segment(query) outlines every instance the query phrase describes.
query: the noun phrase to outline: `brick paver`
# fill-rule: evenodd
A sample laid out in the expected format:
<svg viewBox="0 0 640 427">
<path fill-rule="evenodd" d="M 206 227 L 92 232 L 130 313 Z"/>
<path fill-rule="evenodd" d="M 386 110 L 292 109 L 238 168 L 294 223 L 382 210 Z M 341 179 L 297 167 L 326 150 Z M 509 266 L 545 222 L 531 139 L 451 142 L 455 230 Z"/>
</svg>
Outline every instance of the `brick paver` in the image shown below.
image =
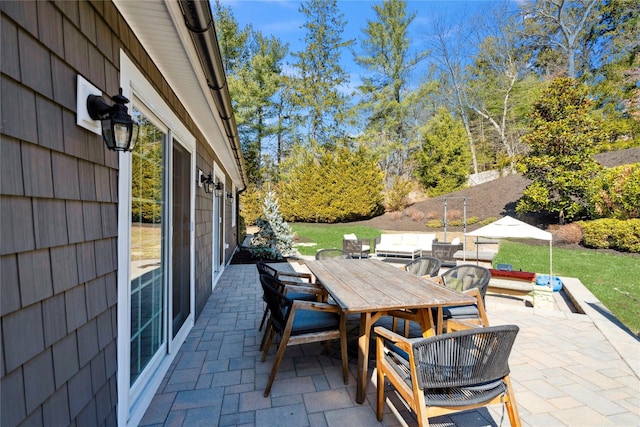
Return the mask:
<svg viewBox="0 0 640 427">
<path fill-rule="evenodd" d="M 316 343 L 288 348 L 269 397 L 262 396 L 275 352 L 275 343 L 266 361 L 261 364 L 259 346 L 262 333 L 257 330 L 263 311 L 263 305 L 256 267 L 252 265 L 229 265 L 225 271 L 142 420 L 141 426 L 326 426 L 417 425 L 415 419 L 391 390 L 385 394 L 393 405 L 386 405 L 384 420 L 380 424 L 375 417 L 375 384 L 370 382 L 365 404 L 355 404 L 355 359 L 352 354 L 349 359 L 351 374 L 350 385 L 343 384 L 338 353 L 326 354 L 324 345 Z M 639 360 L 626 360 L 588 316 L 500 303 L 499 299 L 487 303 L 490 324 L 516 323 L 521 328 L 510 359 L 511 373 L 522 422 L 526 426 L 640 426 L 640 380 L 631 368 Z M 508 418 L 499 404 L 491 407 L 430 419 L 431 424 L 439 426 L 479 426 L 509 424 Z M 629 336 L 631 349 L 636 346 L 640 355 L 640 344 Z M 286 263 L 278 268 L 291 268 Z"/>
</svg>

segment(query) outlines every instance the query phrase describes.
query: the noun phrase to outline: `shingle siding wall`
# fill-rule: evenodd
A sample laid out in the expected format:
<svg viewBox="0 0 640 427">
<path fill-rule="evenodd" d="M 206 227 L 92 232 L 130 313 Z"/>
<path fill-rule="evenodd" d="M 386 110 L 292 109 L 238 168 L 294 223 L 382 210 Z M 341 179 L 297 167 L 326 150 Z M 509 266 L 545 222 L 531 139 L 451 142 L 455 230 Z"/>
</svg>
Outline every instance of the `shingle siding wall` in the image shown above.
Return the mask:
<svg viewBox="0 0 640 427">
<path fill-rule="evenodd" d="M 136 37 L 112 3 L 107 1 L 0 1 L 1 128 L 0 159 L 0 335 L 0 426 L 9 427 L 22 424 L 95 426 L 116 425 L 117 383 L 117 264 L 118 155 L 106 149 L 100 137 L 76 126 L 76 75 L 81 74 L 107 94 L 118 93 L 120 49 L 124 49 L 196 138 L 196 167 L 207 172 L 220 162 Z M 211 292 L 212 196 L 196 188 L 195 236 L 196 316 L 200 313 Z M 228 258 L 235 248 L 235 231 L 227 228 Z M 230 205 L 225 203 L 226 226 L 230 227 Z"/>
<path fill-rule="evenodd" d="M 14 426 L 23 423 L 38 425 L 116 425 L 116 305 L 117 155 L 106 150 L 99 136 L 88 133 L 75 125 L 76 75 L 80 73 L 104 90 L 117 86 L 118 78 L 112 39 L 117 37 L 90 3 L 73 2 L 2 1 L 0 5 L 2 40 L 1 77 L 2 139 L 0 151 L 0 233 L 0 265 L 2 349 L 0 372 L 0 426 Z M 97 43 L 96 31 L 108 32 L 107 43 Z M 107 74 L 116 80 L 107 84 Z"/>
<path fill-rule="evenodd" d="M 197 318 L 202 311 L 206 302 L 212 291 L 212 258 L 213 226 L 212 222 L 213 208 L 213 201 L 212 194 L 207 194 L 198 186 L 196 190 L 195 215 L 195 269 L 196 315 Z M 212 150 L 200 143 L 197 148 L 196 161 L 196 168 L 207 174 L 213 171 L 214 156 Z"/>
</svg>

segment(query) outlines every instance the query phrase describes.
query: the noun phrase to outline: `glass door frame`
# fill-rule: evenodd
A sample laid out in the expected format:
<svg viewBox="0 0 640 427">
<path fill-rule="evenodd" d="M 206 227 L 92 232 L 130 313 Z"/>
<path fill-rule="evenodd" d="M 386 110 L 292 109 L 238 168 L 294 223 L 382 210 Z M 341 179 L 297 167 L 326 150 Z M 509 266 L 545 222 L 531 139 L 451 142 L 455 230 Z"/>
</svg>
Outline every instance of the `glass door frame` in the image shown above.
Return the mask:
<svg viewBox="0 0 640 427">
<path fill-rule="evenodd" d="M 213 172 L 214 181 L 222 183 L 222 192 L 220 196 L 214 194 L 212 202 L 212 220 L 213 224 L 212 231 L 212 289 L 214 289 L 225 268 L 226 245 L 225 236 L 225 222 L 226 218 L 225 213 L 226 188 L 225 181 L 225 176 L 217 163 L 214 163 L 214 174 Z"/>
<path fill-rule="evenodd" d="M 163 255 L 166 268 L 166 276 L 164 290 L 164 342 L 134 384 L 130 386 L 130 343 L 131 335 L 130 278 L 131 186 L 131 154 L 120 152 L 118 156 L 119 167 L 118 176 L 118 235 L 117 256 L 118 262 L 117 285 L 118 302 L 117 317 L 117 392 L 118 396 L 117 417 L 117 425 L 122 426 L 138 425 L 177 352 L 195 323 L 195 161 L 196 143 L 195 138 L 182 123 L 125 53 L 120 50 L 120 84 L 124 96 L 131 100 L 133 105 L 153 118 L 153 123 L 165 132 L 165 180 L 173 174 L 172 162 L 173 140 L 178 141 L 190 154 L 190 205 L 189 209 L 190 221 L 190 261 L 189 265 L 190 295 L 190 312 L 175 338 L 171 339 L 171 315 L 172 299 L 169 280 L 172 275 L 171 266 L 171 217 L 172 191 L 164 190 L 167 218 L 166 225 L 163 229 L 164 236 L 167 240 L 164 244 L 165 249 Z"/>
</svg>

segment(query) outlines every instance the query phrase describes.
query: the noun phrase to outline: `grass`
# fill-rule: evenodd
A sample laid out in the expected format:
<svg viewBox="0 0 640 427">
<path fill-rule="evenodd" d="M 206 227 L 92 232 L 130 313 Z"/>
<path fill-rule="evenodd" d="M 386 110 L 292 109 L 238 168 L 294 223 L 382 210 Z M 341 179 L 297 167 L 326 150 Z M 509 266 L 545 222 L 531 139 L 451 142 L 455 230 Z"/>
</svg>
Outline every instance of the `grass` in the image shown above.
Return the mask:
<svg viewBox="0 0 640 427">
<path fill-rule="evenodd" d="M 640 284 L 637 280 L 640 275 L 640 258 L 633 255 L 603 253 L 589 250 L 553 248 L 553 272 L 554 276 L 576 277 L 623 323 L 636 335 L 640 334 Z M 508 263 L 513 265 L 515 269 L 540 273 L 549 272 L 549 250 L 548 246 L 529 245 L 513 241 L 503 240 L 500 245 L 500 250 L 493 263 Z"/>
<path fill-rule="evenodd" d="M 626 254 L 612 254 L 586 250 L 553 248 L 553 275 L 577 278 L 623 323 L 636 335 L 640 334 L 640 284 L 637 280 L 640 275 L 640 257 Z M 355 233 L 358 237 L 373 239 L 380 236 L 381 230 L 370 227 L 341 224 L 299 224 L 290 224 L 304 246 L 296 247 L 302 255 L 314 255 L 317 250 L 323 248 L 341 248 L 343 235 L 349 233 Z M 510 263 L 517 269 L 547 274 L 549 270 L 549 249 L 547 245 L 529 245 L 513 241 L 503 240 L 500 245 L 500 250 L 494 261 L 494 265 L 498 263 Z"/>
<path fill-rule="evenodd" d="M 131 256 L 133 261 L 140 260 L 160 259 L 161 257 L 162 242 L 161 227 L 152 225 L 144 225 L 133 223 L 131 230 Z"/>
<path fill-rule="evenodd" d="M 290 224 L 294 232 L 297 233 L 299 241 L 302 244 L 297 246 L 298 251 L 303 255 L 314 255 L 319 249 L 332 248 L 342 249 L 343 234 L 355 233 L 358 238 L 373 239 L 380 236 L 381 231 L 375 228 L 364 226 L 356 226 L 345 224 L 310 224 L 296 223 Z"/>
</svg>

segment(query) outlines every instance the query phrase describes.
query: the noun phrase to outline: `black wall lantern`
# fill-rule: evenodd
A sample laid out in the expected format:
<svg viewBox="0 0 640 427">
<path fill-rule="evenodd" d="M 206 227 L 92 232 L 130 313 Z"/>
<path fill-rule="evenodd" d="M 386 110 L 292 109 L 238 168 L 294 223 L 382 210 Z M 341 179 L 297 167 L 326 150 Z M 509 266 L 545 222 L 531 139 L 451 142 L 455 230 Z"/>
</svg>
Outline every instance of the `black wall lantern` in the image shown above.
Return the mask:
<svg viewBox="0 0 640 427">
<path fill-rule="evenodd" d="M 122 95 L 122 89 L 121 87 L 118 94 L 110 98 L 115 103 L 111 106 L 104 102 L 100 96 L 90 95 L 87 98 L 87 111 L 92 119 L 101 121 L 103 138 L 108 148 L 115 151 L 132 151 L 136 142 L 138 134 L 138 125 L 128 113 L 128 109 L 126 105 L 130 101 Z"/>
<path fill-rule="evenodd" d="M 213 178 L 211 174 L 206 175 L 202 174 L 200 176 L 200 182 L 204 189 L 205 193 L 211 193 L 213 190 Z"/>
<path fill-rule="evenodd" d="M 217 197 L 221 197 L 223 192 L 223 186 L 221 182 L 219 180 L 215 185 L 215 193 Z"/>
</svg>

